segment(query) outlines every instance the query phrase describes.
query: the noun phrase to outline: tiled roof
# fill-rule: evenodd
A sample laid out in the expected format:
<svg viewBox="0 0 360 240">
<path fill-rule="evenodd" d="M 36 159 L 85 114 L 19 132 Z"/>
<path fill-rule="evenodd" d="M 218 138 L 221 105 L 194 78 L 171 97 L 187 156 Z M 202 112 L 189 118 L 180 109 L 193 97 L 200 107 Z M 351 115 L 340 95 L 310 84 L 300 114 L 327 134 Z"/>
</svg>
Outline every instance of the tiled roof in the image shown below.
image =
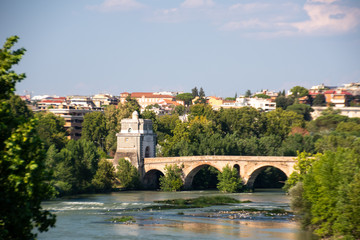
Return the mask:
<svg viewBox="0 0 360 240">
<path fill-rule="evenodd" d="M 132 94 L 131 92 L 131 97 L 134 98 L 143 98 L 141 97 L 150 98 L 170 98 L 172 99 L 176 97 L 169 95 L 164 95 L 154 94 L 151 92 L 133 92 Z"/>
<path fill-rule="evenodd" d="M 43 99 L 45 100 L 42 100 L 38 103 L 64 103 L 64 101 L 62 100 L 55 100 Z"/>
<path fill-rule="evenodd" d="M 338 91 L 333 90 L 329 90 L 324 93 L 325 94 L 332 94 L 347 95 L 352 95 L 352 94 L 346 91 L 336 92 Z"/>
</svg>

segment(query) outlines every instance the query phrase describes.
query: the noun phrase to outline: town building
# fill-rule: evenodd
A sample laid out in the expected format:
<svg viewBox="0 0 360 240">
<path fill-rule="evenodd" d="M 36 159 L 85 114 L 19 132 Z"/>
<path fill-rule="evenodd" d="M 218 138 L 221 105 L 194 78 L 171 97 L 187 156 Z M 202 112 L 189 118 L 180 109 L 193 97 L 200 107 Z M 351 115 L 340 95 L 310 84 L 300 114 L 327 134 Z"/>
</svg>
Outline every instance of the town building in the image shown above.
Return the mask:
<svg viewBox="0 0 360 240">
<path fill-rule="evenodd" d="M 329 90 L 324 92 L 325 97 L 327 105 L 332 105 L 336 107 L 342 107 L 349 106 L 352 98 L 352 94 L 346 91 L 338 90 Z"/>
<path fill-rule="evenodd" d="M 37 107 L 37 109 L 42 110 L 44 110 L 52 108 L 61 108 L 67 105 L 66 98 L 64 97 L 47 97 L 41 100 L 36 103 Z"/>
<path fill-rule="evenodd" d="M 171 95 L 158 94 L 150 92 L 134 92 L 132 93 L 124 92 L 120 94 L 120 101 L 121 103 L 125 103 L 127 97 L 129 96 L 132 98 L 136 99 L 142 109 L 144 109 L 148 106 L 166 102 L 167 100 L 171 105 L 174 101 L 180 104 L 184 104 L 183 103 L 182 101 L 176 101 L 176 97 Z"/>
<path fill-rule="evenodd" d="M 82 124 L 84 120 L 84 115 L 93 111 L 94 110 L 87 109 L 83 109 L 63 108 L 59 108 L 57 109 L 47 109 L 47 111 L 52 113 L 60 117 L 64 118 L 65 122 L 64 126 L 69 135 L 68 136 L 69 139 L 72 139 L 77 140 L 81 138 L 82 126 Z"/>
<path fill-rule="evenodd" d="M 98 94 L 96 95 L 95 95 L 91 98 L 94 105 L 99 108 L 102 107 L 110 105 L 117 105 L 119 103 L 119 99 L 109 94 Z"/>
<path fill-rule="evenodd" d="M 73 107 L 87 109 L 92 109 L 96 107 L 91 98 L 86 96 L 81 96 L 78 95 L 74 96 L 69 96 L 66 98 L 68 105 L 68 106 Z"/>
</svg>

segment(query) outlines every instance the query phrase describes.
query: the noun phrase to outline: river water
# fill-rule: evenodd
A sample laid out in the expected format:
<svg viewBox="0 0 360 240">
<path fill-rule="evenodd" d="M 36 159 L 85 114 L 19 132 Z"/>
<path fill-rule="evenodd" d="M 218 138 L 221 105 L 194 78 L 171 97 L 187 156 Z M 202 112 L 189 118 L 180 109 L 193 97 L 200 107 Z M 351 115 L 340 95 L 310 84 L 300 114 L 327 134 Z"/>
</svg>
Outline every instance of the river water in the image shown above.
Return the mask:
<svg viewBox="0 0 360 240">
<path fill-rule="evenodd" d="M 159 210 L 154 201 L 179 198 L 193 198 L 202 196 L 225 195 L 216 191 L 193 191 L 171 192 L 145 191 L 132 191 L 107 194 L 78 195 L 74 197 L 45 202 L 43 207 L 56 213 L 57 217 L 56 227 L 38 235 L 38 239 L 147 239 L 161 240 L 178 239 L 286 239 L 306 240 L 317 239 L 308 232 L 302 231 L 297 223 L 284 216 L 247 215 L 225 212 L 236 208 L 281 209 L 289 210 L 289 197 L 279 191 L 260 191 L 252 193 L 245 193 L 225 194 L 240 200 L 250 200 L 250 203 L 242 203 L 223 206 L 215 206 L 197 209 L 183 209 Z M 133 216 L 136 222 L 128 223 L 111 222 L 109 219 L 122 216 Z M 151 210 L 142 210 L 142 208 L 152 206 Z"/>
</svg>

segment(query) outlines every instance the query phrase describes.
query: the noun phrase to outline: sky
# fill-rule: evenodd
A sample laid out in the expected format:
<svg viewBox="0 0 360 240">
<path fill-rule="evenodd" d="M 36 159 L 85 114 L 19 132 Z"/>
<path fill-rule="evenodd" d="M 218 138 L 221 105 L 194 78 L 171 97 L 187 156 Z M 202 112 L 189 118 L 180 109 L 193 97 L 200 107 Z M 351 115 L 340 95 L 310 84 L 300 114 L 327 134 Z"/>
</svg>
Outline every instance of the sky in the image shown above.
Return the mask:
<svg viewBox="0 0 360 240">
<path fill-rule="evenodd" d="M 9 36 L 16 35 L 21 38 L 13 49 L 23 47 L 27 50 L 19 65 L 14 68 L 17 73 L 26 72 L 27 78 L 17 85 L 17 93 L 22 96 L 26 92 L 36 95 L 48 94 L 61 96 L 72 95 L 91 95 L 99 93 L 108 93 L 119 96 L 121 92 L 190 91 L 193 87 L 203 88 L 207 96 L 231 97 L 243 94 L 248 90 L 255 92 L 265 89 L 277 91 L 287 90 L 297 85 L 309 88 L 314 85 L 324 84 L 334 86 L 360 81 L 360 0 L 354 0 L 164 0 L 0 0 L 0 42 L 1 46 Z"/>
</svg>

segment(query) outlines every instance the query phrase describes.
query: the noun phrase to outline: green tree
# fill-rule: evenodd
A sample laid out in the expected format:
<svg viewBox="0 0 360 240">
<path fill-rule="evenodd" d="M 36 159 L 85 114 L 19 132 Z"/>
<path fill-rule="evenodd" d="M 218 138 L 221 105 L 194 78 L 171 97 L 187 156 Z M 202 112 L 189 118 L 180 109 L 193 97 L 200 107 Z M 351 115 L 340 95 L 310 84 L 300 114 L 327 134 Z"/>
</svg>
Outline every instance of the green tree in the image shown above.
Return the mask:
<svg viewBox="0 0 360 240">
<path fill-rule="evenodd" d="M 118 162 L 116 177 L 117 177 L 120 183 L 121 187 L 125 188 L 126 189 L 138 189 L 140 186 L 140 176 L 136 167 L 135 167 L 127 160 L 123 158 L 120 158 Z"/>
<path fill-rule="evenodd" d="M 321 116 L 317 118 L 309 123 L 308 128 L 311 132 L 325 132 L 334 131 L 337 127 L 339 123 L 343 122 L 347 122 L 349 119 L 349 117 L 337 114 L 329 114 L 327 115 Z"/>
<path fill-rule="evenodd" d="M 115 154 L 117 145 L 117 140 L 116 133 L 120 132 L 121 127 L 120 122 L 122 118 L 124 118 L 125 117 L 121 115 L 121 111 L 120 110 L 117 106 L 113 105 L 110 105 L 104 109 L 104 113 L 106 125 L 107 135 L 104 143 L 106 152 L 109 152 L 110 156 L 112 156 Z"/>
<path fill-rule="evenodd" d="M 293 97 L 292 96 L 288 97 L 285 97 L 285 95 L 280 95 L 276 98 L 275 103 L 276 101 L 276 107 L 279 108 L 283 108 L 281 109 L 286 110 L 288 106 L 293 105 L 295 101 Z"/>
<path fill-rule="evenodd" d="M 179 105 L 175 107 L 175 113 L 179 115 L 180 116 L 184 115 L 185 113 L 185 107 L 183 105 Z"/>
<path fill-rule="evenodd" d="M 307 227 L 314 229 L 316 234 L 323 238 L 328 238 L 333 236 L 337 238 L 352 239 L 360 239 L 360 217 L 359 213 L 360 207 L 360 195 L 353 194 L 359 192 L 360 155 L 349 149 L 343 149 L 339 148 L 336 152 L 326 152 L 318 157 L 308 172 L 303 178 L 302 208 L 300 214 L 308 219 L 303 219 L 303 224 Z"/>
<path fill-rule="evenodd" d="M 205 98 L 205 93 L 202 87 L 200 87 L 199 94 L 200 99 L 201 98 Z"/>
<path fill-rule="evenodd" d="M 202 104 L 195 104 L 190 107 L 190 110 L 189 119 L 194 118 L 197 116 L 200 117 L 200 116 L 204 116 L 209 119 L 213 119 L 215 115 L 215 113 L 210 105 Z"/>
<path fill-rule="evenodd" d="M 64 118 L 56 116 L 55 114 L 51 113 L 46 113 L 40 112 L 42 113 L 36 113 L 35 115 L 39 120 L 38 126 L 37 127 L 37 131 L 41 139 L 44 143 L 45 144 L 45 148 L 48 149 L 51 145 L 55 145 L 57 149 L 62 149 L 65 145 L 67 143 L 66 130 L 64 126 L 65 122 Z"/>
<path fill-rule="evenodd" d="M 326 104 L 326 99 L 324 94 L 317 94 L 313 101 L 313 106 L 325 106 Z"/>
<path fill-rule="evenodd" d="M 289 106 L 285 109 L 288 111 L 292 111 L 299 114 L 300 115 L 302 115 L 305 121 L 310 121 L 312 118 L 310 113 L 314 111 L 309 105 L 303 104 L 294 104 Z"/>
<path fill-rule="evenodd" d="M 313 136 L 309 135 L 302 136 L 301 134 L 293 134 L 291 135 L 290 135 L 282 142 L 281 149 L 280 148 L 281 155 L 288 156 L 297 156 L 298 151 L 299 152 L 303 152 L 304 151 L 310 153 L 314 153 L 315 151 L 315 141 Z"/>
<path fill-rule="evenodd" d="M 291 90 L 290 90 L 292 94 L 295 98 L 304 97 L 302 96 L 307 96 L 309 93 L 307 89 L 303 87 L 299 86 L 294 86 L 296 87 L 291 88 Z"/>
<path fill-rule="evenodd" d="M 303 127 L 304 125 L 304 121 L 302 116 L 294 112 L 290 111 L 285 111 L 281 108 L 277 108 L 275 111 L 273 111 L 266 113 L 265 118 L 266 116 L 266 135 L 275 135 L 279 136 L 283 139 L 285 139 L 287 135 L 288 135 L 293 127 Z"/>
<path fill-rule="evenodd" d="M 166 191 L 177 191 L 181 189 L 183 185 L 183 174 L 182 170 L 183 166 L 179 166 L 175 164 L 171 165 L 165 165 L 165 175 L 160 177 L 160 186 L 161 190 Z"/>
<path fill-rule="evenodd" d="M 244 186 L 237 170 L 238 169 L 232 168 L 228 165 L 226 165 L 222 170 L 222 172 L 218 174 L 218 179 L 219 181 L 217 187 L 220 191 L 232 193 L 241 191 L 242 190 Z"/>
<path fill-rule="evenodd" d="M 250 107 L 245 107 L 241 108 L 237 108 L 223 109 L 216 113 L 216 121 L 218 126 L 221 127 L 222 132 L 232 134 L 236 134 L 240 137 L 244 138 L 254 136 L 259 136 L 264 130 L 264 121 L 263 117 L 259 111 L 254 108 Z"/>
<path fill-rule="evenodd" d="M 226 97 L 225 100 L 228 101 L 235 101 L 237 99 L 233 97 Z"/>
<path fill-rule="evenodd" d="M 105 159 L 101 159 L 98 164 L 98 168 L 94 177 L 92 180 L 92 184 L 97 192 L 110 192 L 112 189 L 113 183 L 115 180 L 115 169 L 112 163 Z"/>
<path fill-rule="evenodd" d="M 251 97 L 252 94 L 250 90 L 247 90 L 245 93 L 245 97 Z"/>
<path fill-rule="evenodd" d="M 25 78 L 25 74 L 17 74 L 12 69 L 13 65 L 18 64 L 25 52 L 26 49 L 10 50 L 18 40 L 18 36 L 8 37 L 0 52 L 0 161 L 0 239 L 32 239 L 36 237 L 33 228 L 37 229 L 40 232 L 47 231 L 49 227 L 53 227 L 55 223 L 55 215 L 41 208 L 41 201 L 52 197 L 54 193 L 53 188 L 48 184 L 50 177 L 45 168 L 45 151 L 43 150 L 41 141 L 36 132 L 36 120 L 30 116 L 26 118 L 12 109 L 11 104 L 11 98 L 14 94 L 16 84 Z"/>
<path fill-rule="evenodd" d="M 85 114 L 83 123 L 82 124 L 82 139 L 96 143 L 97 146 L 104 150 L 105 140 L 108 134 L 108 131 L 106 127 L 106 121 L 104 113 L 97 111 L 93 112 L 92 112 Z"/>
<path fill-rule="evenodd" d="M 137 111 L 139 114 L 140 112 L 141 107 L 135 98 L 130 98 L 132 97 L 128 96 L 127 95 L 125 103 L 125 107 L 130 117 L 131 115 L 134 111 Z"/>
<path fill-rule="evenodd" d="M 315 156 L 309 153 L 305 152 L 298 152 L 297 155 L 296 163 L 294 167 L 294 171 L 285 182 L 284 190 L 288 191 L 293 187 L 299 182 L 302 182 L 305 176 L 310 170 L 313 164 L 316 159 Z"/>
<path fill-rule="evenodd" d="M 184 101 L 184 104 L 187 106 L 191 105 L 192 101 L 194 98 L 194 96 L 190 93 L 181 93 L 183 94 L 179 94 L 176 96 L 176 100 Z"/>
<path fill-rule="evenodd" d="M 57 189 L 61 195 L 74 194 L 87 192 L 92 190 L 91 182 L 97 170 L 100 155 L 99 154 L 96 145 L 92 142 L 83 139 L 77 141 L 73 140 L 69 141 L 63 149 L 56 155 L 56 159 L 59 159 L 54 169 L 54 184 Z"/>
<path fill-rule="evenodd" d="M 192 89 L 192 93 L 190 94 L 192 94 L 192 98 L 194 98 L 200 95 L 199 94 L 197 87 L 195 87 Z"/>
</svg>

